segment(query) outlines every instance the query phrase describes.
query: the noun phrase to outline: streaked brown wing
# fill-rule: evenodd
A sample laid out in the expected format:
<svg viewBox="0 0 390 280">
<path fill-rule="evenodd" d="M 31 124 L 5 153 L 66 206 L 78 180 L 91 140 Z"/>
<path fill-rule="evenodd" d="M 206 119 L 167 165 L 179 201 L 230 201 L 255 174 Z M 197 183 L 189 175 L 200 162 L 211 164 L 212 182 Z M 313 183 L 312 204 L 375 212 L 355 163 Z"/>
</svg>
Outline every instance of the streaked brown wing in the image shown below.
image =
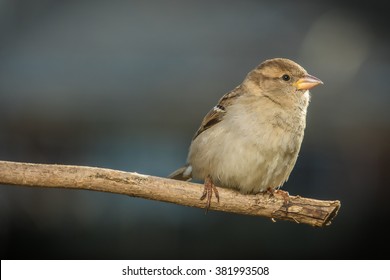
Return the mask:
<svg viewBox="0 0 390 280">
<path fill-rule="evenodd" d="M 193 138 L 193 140 L 203 132 L 221 121 L 226 113 L 226 109 L 235 101 L 233 100 L 242 95 L 242 93 L 241 86 L 237 86 L 235 89 L 228 93 L 223 96 L 219 101 L 217 105 L 212 108 L 204 118 L 201 124 L 201 125 L 195 134 Z"/>
</svg>

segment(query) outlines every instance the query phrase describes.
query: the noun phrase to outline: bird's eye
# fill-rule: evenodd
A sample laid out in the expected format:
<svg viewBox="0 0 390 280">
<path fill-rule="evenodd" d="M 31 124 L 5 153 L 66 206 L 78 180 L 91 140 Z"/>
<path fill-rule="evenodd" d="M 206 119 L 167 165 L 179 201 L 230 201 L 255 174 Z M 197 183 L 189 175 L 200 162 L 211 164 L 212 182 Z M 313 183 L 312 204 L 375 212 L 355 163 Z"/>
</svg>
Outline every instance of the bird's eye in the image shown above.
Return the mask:
<svg viewBox="0 0 390 280">
<path fill-rule="evenodd" d="M 290 80 L 290 76 L 286 74 L 285 73 L 282 77 L 283 80 L 285 81 L 289 81 Z"/>
</svg>

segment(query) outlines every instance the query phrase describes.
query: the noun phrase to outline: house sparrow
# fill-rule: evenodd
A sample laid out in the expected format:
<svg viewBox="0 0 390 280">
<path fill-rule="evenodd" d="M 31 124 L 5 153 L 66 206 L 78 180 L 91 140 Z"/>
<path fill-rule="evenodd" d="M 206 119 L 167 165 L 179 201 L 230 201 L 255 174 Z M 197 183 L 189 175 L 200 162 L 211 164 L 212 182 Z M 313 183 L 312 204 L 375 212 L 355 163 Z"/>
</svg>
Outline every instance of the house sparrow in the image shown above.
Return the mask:
<svg viewBox="0 0 390 280">
<path fill-rule="evenodd" d="M 206 206 L 206 211 L 210 206 L 213 190 L 219 202 L 219 196 L 215 184 L 221 187 L 235 189 L 244 194 L 255 194 L 268 191 L 272 193 L 286 182 L 296 162 L 303 138 L 306 124 L 306 113 L 310 98 L 308 90 L 322 83 L 320 79 L 308 74 L 304 68 L 289 59 L 279 58 L 273 58 L 265 61 L 248 73 L 243 82 L 229 93 L 225 94 L 204 118 L 199 128 L 193 137 L 188 156 L 187 164 L 169 175 L 169 178 L 188 181 L 192 178 L 204 180 L 204 190 L 201 200 L 207 197 Z"/>
</svg>

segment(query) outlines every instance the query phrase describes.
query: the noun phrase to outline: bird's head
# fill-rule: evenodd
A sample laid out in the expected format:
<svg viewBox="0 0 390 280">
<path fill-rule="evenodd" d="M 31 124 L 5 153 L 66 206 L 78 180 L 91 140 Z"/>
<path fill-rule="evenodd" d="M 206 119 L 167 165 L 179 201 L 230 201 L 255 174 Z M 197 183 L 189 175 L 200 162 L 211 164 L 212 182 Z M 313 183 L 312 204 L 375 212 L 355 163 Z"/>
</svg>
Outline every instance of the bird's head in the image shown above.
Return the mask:
<svg viewBox="0 0 390 280">
<path fill-rule="evenodd" d="M 250 93 L 257 95 L 266 95 L 284 103 L 290 101 L 296 101 L 303 98 L 308 100 L 308 90 L 318 85 L 324 83 L 319 79 L 307 73 L 307 72 L 303 67 L 291 60 L 282 58 L 273 58 L 265 61 L 249 73 L 243 83 L 247 88 Z"/>
</svg>

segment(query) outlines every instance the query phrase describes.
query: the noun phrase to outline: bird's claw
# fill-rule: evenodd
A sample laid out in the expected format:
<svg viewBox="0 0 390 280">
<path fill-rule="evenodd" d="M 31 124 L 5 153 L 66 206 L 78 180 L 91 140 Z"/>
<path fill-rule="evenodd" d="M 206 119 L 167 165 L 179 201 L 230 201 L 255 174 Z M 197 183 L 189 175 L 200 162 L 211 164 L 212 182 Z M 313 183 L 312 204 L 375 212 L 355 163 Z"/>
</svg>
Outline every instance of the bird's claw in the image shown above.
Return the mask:
<svg viewBox="0 0 390 280">
<path fill-rule="evenodd" d="M 277 189 L 268 188 L 266 192 L 270 194 L 270 197 L 272 197 L 276 194 L 280 195 L 283 199 L 283 207 L 287 209 L 286 210 L 289 208 L 290 204 L 290 197 L 288 192 L 283 190 Z"/>
<path fill-rule="evenodd" d="M 204 183 L 204 190 L 200 200 L 204 200 L 206 197 L 206 205 L 205 209 L 206 213 L 207 213 L 210 207 L 212 197 L 214 191 L 215 194 L 216 199 L 217 197 L 217 201 L 219 204 L 219 193 L 217 189 L 212 180 L 211 176 L 207 176 Z"/>
</svg>

